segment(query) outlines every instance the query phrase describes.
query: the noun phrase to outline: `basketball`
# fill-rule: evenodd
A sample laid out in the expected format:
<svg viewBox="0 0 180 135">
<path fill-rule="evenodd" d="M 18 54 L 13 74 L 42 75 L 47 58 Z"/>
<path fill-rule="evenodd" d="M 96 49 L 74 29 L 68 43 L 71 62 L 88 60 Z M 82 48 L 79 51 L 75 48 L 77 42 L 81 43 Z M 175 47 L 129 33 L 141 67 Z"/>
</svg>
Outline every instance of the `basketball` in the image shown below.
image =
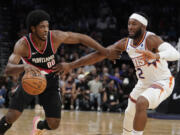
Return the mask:
<svg viewBox="0 0 180 135">
<path fill-rule="evenodd" d="M 36 73 L 32 72 L 28 72 L 26 73 L 25 73 L 22 79 L 22 86 L 25 92 L 26 92 L 31 95 L 38 95 L 42 93 L 46 88 L 47 84 L 47 81 L 45 75 L 42 74 L 38 75 Z"/>
</svg>

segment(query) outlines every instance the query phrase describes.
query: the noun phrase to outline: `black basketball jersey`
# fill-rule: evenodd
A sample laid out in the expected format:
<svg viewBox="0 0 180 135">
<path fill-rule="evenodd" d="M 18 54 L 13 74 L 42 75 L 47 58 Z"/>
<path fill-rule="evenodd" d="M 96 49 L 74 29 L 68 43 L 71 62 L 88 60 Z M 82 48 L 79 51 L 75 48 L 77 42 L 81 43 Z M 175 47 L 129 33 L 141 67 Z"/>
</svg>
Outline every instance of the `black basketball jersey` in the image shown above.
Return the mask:
<svg viewBox="0 0 180 135">
<path fill-rule="evenodd" d="M 52 71 L 52 67 L 57 63 L 57 59 L 54 48 L 52 40 L 52 32 L 48 32 L 48 37 L 45 43 L 45 47 L 44 47 L 43 51 L 40 51 L 37 47 L 35 43 L 33 42 L 31 32 L 30 34 L 23 37 L 27 44 L 29 48 L 29 57 L 27 58 L 22 58 L 24 63 L 30 64 L 34 66 L 35 66 L 40 69 L 42 73 L 46 74 L 50 74 Z"/>
</svg>

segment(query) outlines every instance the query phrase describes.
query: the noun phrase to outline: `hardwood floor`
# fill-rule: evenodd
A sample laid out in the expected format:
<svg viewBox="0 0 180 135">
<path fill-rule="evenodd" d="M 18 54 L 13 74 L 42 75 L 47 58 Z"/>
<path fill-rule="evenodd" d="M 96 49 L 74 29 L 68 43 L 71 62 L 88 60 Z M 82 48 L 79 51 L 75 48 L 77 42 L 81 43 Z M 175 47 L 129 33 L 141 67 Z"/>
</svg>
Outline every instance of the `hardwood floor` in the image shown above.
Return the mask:
<svg viewBox="0 0 180 135">
<path fill-rule="evenodd" d="M 69 111 L 62 111 L 62 116 L 61 125 L 57 130 L 49 132 L 48 130 L 45 134 L 46 135 L 121 135 L 122 129 L 122 123 L 124 115 L 119 113 L 107 113 L 91 112 Z M 168 120 L 150 119 L 149 117 L 144 134 L 145 135 L 180 135 L 180 121 L 178 120 Z M 34 111 L 36 110 L 27 110 L 29 109 L 25 110 L 21 117 L 16 121 L 12 127 L 6 134 L 7 135 L 30 135 L 31 130 L 32 126 L 32 120 L 35 115 L 41 115 L 43 118 L 43 113 L 37 112 Z M 2 117 L 7 110 L 1 108 L 0 113 L 0 117 Z"/>
</svg>

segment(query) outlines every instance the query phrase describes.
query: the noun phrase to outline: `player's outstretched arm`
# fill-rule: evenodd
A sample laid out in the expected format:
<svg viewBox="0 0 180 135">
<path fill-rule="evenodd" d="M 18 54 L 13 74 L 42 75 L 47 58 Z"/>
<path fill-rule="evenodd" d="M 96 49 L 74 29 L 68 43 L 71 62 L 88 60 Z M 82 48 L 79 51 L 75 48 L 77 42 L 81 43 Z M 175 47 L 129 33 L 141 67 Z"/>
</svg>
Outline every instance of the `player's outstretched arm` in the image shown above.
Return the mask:
<svg viewBox="0 0 180 135">
<path fill-rule="evenodd" d="M 71 71 L 72 69 L 87 65 L 91 65 L 101 61 L 105 59 L 107 57 L 103 55 L 99 52 L 93 52 L 95 53 L 91 53 L 83 57 L 82 57 L 79 59 L 70 63 L 65 63 L 67 62 L 60 63 L 53 67 L 54 72 L 58 74 L 60 73 L 60 74 L 64 75 Z"/>
<path fill-rule="evenodd" d="M 73 62 L 69 63 L 71 65 L 69 66 L 73 68 L 72 69 L 87 65 L 92 65 L 105 59 L 106 57 L 107 59 L 107 57 L 103 55 L 99 52 L 95 52 L 90 54 L 89 54 L 83 57 L 82 57 L 79 59 Z M 113 46 L 109 46 L 107 49 L 111 52 L 115 53 L 116 57 L 117 55 L 119 59 L 121 56 L 122 50 L 120 48 L 119 49 L 117 45 L 111 45 Z"/>
<path fill-rule="evenodd" d="M 82 57 L 79 59 L 70 63 L 61 63 L 57 64 L 54 68 L 53 66 L 54 72 L 59 73 L 59 72 L 65 74 L 69 72 L 71 70 L 75 68 L 82 67 L 80 66 L 90 65 L 94 64 L 103 60 L 108 57 L 103 55 L 99 52 L 93 52 L 95 53 L 91 53 L 83 57 Z M 124 52 L 125 50 L 125 41 L 127 40 L 123 39 L 119 41 L 115 44 L 108 47 L 107 49 L 111 52 L 115 53 L 115 55 L 119 56 L 119 58 L 123 50 Z"/>
<path fill-rule="evenodd" d="M 55 38 L 55 40 L 58 40 L 59 42 L 58 47 L 61 43 L 70 44 L 82 44 L 88 47 L 93 48 L 98 51 L 103 55 L 107 57 L 108 59 L 113 60 L 114 56 L 115 58 L 114 54 L 107 49 L 105 48 L 100 44 L 89 36 L 88 35 L 72 32 L 55 31 L 52 32 L 55 34 L 53 34 Z"/>
</svg>

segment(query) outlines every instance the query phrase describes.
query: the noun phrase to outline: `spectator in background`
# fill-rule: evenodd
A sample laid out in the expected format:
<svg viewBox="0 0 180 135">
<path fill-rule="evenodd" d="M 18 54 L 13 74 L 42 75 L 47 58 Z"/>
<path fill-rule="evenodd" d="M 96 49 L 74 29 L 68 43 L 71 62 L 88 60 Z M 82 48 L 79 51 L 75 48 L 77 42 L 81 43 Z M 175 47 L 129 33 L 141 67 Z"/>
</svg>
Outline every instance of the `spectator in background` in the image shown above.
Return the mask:
<svg viewBox="0 0 180 135">
<path fill-rule="evenodd" d="M 102 82 L 104 87 L 106 87 L 106 86 L 110 81 L 109 74 L 108 73 L 104 73 L 102 77 Z"/>
<path fill-rule="evenodd" d="M 129 65 L 126 65 L 124 62 L 121 66 L 120 74 L 123 78 L 128 76 L 127 73 L 128 75 L 128 71 Z"/>
<path fill-rule="evenodd" d="M 84 72 L 90 72 L 94 70 L 95 70 L 96 67 L 93 65 L 88 65 L 84 67 Z"/>
<path fill-rule="evenodd" d="M 102 73 L 103 71 L 103 74 L 109 74 L 109 70 L 108 67 L 103 67 L 102 71 L 103 69 Z"/>
<path fill-rule="evenodd" d="M 103 16 L 97 19 L 97 23 L 96 27 L 99 31 L 103 31 L 103 30 L 107 29 L 108 26 L 106 20 L 106 16 Z"/>
<path fill-rule="evenodd" d="M 122 87 L 122 83 L 124 82 L 120 79 L 123 79 L 121 78 L 119 73 L 117 72 L 115 72 L 114 76 L 110 75 L 109 76 L 110 79 L 114 80 L 115 85 L 117 89 L 117 93 L 119 101 L 122 102 L 123 101 L 123 97 L 124 93 Z"/>
<path fill-rule="evenodd" d="M 91 109 L 94 110 L 95 100 L 96 98 L 97 100 L 97 111 L 101 111 L 101 106 L 100 108 L 101 104 L 101 93 L 103 89 L 102 84 L 100 81 L 100 76 L 98 75 L 96 75 L 94 80 L 89 81 L 88 84 L 88 85 L 90 89 L 90 93 L 91 91 L 90 96 L 90 100 L 92 107 Z"/>
<path fill-rule="evenodd" d="M 112 13 L 111 15 L 107 17 L 107 19 L 108 29 L 113 30 L 117 29 L 116 28 L 117 21 L 115 17 L 113 15 L 112 17 Z"/>
<path fill-rule="evenodd" d="M 76 86 L 72 77 L 70 75 L 67 80 L 62 89 L 62 108 L 65 109 L 63 108 L 68 109 L 66 108 L 70 109 L 68 108 L 73 109 L 74 109 L 74 95 Z"/>
<path fill-rule="evenodd" d="M 115 85 L 114 80 L 111 80 L 107 87 L 105 89 L 103 96 L 103 100 L 102 107 L 103 111 L 107 111 L 105 110 L 112 112 L 121 112 L 121 110 L 118 97 L 117 91 L 117 87 Z"/>
<path fill-rule="evenodd" d="M 90 108 L 90 97 L 89 99 L 90 92 L 87 84 L 85 79 L 86 79 L 84 74 L 80 74 L 78 77 L 79 82 L 76 84 L 75 99 L 74 97 L 76 105 L 76 110 L 83 109 L 81 110 L 86 110 Z"/>
<path fill-rule="evenodd" d="M 5 102 L 5 97 L 7 90 L 4 85 L 3 85 L 0 90 L 0 107 L 3 107 Z"/>
</svg>

